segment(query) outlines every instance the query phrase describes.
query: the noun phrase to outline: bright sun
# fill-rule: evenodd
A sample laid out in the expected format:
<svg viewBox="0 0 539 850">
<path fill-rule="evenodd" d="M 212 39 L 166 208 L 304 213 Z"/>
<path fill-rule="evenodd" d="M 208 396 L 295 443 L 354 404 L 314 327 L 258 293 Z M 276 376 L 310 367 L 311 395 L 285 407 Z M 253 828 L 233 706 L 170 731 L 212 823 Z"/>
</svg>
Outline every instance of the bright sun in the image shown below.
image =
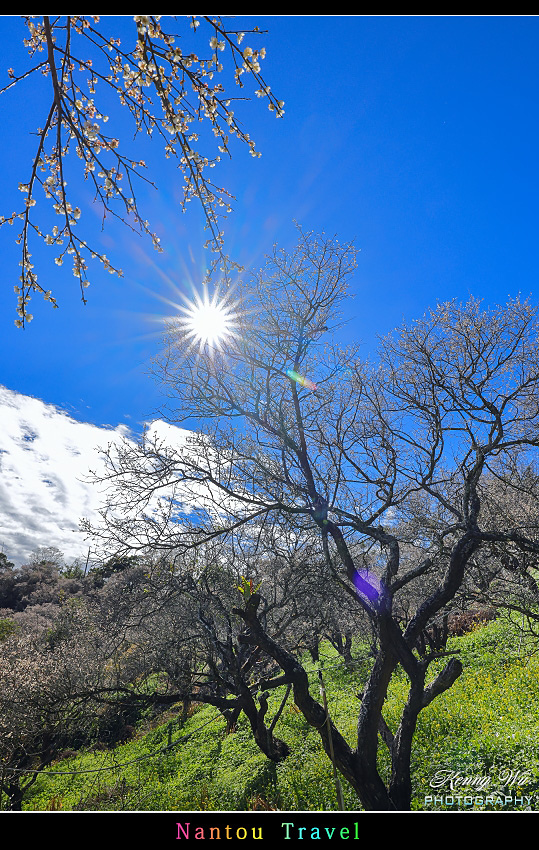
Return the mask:
<svg viewBox="0 0 539 850">
<path fill-rule="evenodd" d="M 237 314 L 231 304 L 227 304 L 226 298 L 220 296 L 217 290 L 211 300 L 206 290 L 202 296 L 196 292 L 192 301 L 188 302 L 188 306 L 179 308 L 184 315 L 180 320 L 183 331 L 188 339 L 194 344 L 198 344 L 201 349 L 206 346 L 213 348 L 221 348 L 225 342 L 229 341 L 235 334 L 235 321 Z"/>
</svg>

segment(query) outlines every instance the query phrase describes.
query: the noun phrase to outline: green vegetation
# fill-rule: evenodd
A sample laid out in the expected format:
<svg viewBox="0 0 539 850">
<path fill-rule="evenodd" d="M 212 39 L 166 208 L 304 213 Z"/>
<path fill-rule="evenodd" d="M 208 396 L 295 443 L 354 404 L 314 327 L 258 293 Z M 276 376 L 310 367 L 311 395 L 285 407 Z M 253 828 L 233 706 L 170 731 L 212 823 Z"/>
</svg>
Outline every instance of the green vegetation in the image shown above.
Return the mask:
<svg viewBox="0 0 539 850">
<path fill-rule="evenodd" d="M 226 735 L 224 718 L 212 706 L 196 706 L 181 729 L 177 722 L 182 708 L 157 718 L 147 717 L 138 725 L 134 739 L 109 750 L 74 752 L 42 774 L 25 798 L 25 810 L 244 810 L 248 809 L 333 810 L 338 807 L 331 766 L 321 747 L 319 737 L 297 711 L 290 696 L 278 724 L 278 735 L 291 746 L 291 755 L 279 764 L 271 763 L 256 746 L 243 715 L 234 733 Z M 470 799 L 483 799 L 480 809 L 539 807 L 539 657 L 528 640 L 521 638 L 517 625 L 502 618 L 448 643 L 448 650 L 457 651 L 465 670 L 453 687 L 434 701 L 419 717 L 412 756 L 413 810 L 434 808 L 424 798 L 434 796 L 452 799 L 448 809 L 471 809 Z M 352 744 L 363 677 L 361 655 L 355 670 L 347 670 L 340 656 L 327 644 L 323 645 L 321 660 L 329 707 L 333 718 Z M 383 716 L 392 731 L 405 703 L 406 677 L 399 675 L 393 679 Z M 491 777 L 488 787 L 465 787 L 451 791 L 448 782 L 436 791 L 429 783 L 441 768 L 470 778 Z M 343 781 L 346 809 L 357 810 L 361 807 L 352 789 Z M 271 695 L 270 712 L 276 713 L 285 691 L 280 689 Z M 312 674 L 312 693 L 319 693 L 315 664 L 304 662 Z M 511 786 L 503 771 L 520 771 L 520 778 Z M 389 771 L 384 746 L 380 756 L 382 773 Z M 504 797 L 524 798 L 524 803 L 508 804 Z"/>
</svg>

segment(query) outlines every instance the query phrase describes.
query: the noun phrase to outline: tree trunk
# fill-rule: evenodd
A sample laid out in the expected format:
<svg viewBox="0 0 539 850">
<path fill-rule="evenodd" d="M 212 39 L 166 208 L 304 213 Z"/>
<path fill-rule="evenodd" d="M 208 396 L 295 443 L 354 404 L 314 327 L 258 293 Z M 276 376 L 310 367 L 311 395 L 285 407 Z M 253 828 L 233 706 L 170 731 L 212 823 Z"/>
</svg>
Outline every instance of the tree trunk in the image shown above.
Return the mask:
<svg viewBox="0 0 539 850">
<path fill-rule="evenodd" d="M 22 807 L 23 797 L 24 793 L 18 782 L 14 782 L 9 785 L 6 790 L 10 801 L 9 810 L 14 811 L 22 811 Z"/>
<path fill-rule="evenodd" d="M 372 671 L 362 696 L 361 708 L 358 719 L 356 761 L 356 781 L 355 788 L 366 810 L 384 811 L 393 810 L 397 808 L 379 774 L 377 765 L 378 739 L 382 715 L 382 709 L 387 693 L 389 682 L 397 664 L 395 654 L 385 651 L 379 651 Z"/>
</svg>

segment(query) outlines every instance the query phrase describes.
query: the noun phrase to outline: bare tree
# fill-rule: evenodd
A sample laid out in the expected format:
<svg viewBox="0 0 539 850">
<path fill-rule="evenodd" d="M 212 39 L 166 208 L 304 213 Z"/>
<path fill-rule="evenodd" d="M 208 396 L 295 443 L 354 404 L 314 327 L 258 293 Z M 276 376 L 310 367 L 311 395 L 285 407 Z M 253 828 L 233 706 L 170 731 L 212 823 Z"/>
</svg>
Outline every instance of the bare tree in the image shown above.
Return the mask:
<svg viewBox="0 0 539 850">
<path fill-rule="evenodd" d="M 350 624 L 351 614 L 343 592 L 328 593 L 329 572 L 324 559 L 311 540 L 291 542 L 269 530 L 234 540 L 233 546 L 217 539 L 177 557 L 153 559 L 150 554 L 139 565 L 112 577 L 96 595 L 93 617 L 99 631 L 113 629 L 119 637 L 118 670 L 125 685 L 117 694 L 94 694 L 118 707 L 127 696 L 139 704 L 172 705 L 182 701 L 185 707 L 196 701 L 216 706 L 227 720 L 227 731 L 233 731 L 242 713 L 248 719 L 256 744 L 272 761 L 280 761 L 288 755 L 289 747 L 273 733 L 291 689 L 285 689 L 279 709 L 269 712 L 268 691 L 280 685 L 279 679 L 261 691 L 260 680 L 267 681 L 280 671 L 272 659 L 245 640 L 247 629 L 241 618 L 234 614 L 234 608 L 257 592 L 260 603 L 258 613 L 261 623 L 290 651 L 312 650 L 330 621 L 333 631 Z M 144 685 L 149 676 L 154 682 L 157 675 L 160 687 Z"/>
<path fill-rule="evenodd" d="M 490 545 L 479 550 L 472 559 L 469 572 L 461 592 L 466 608 L 475 607 L 479 614 L 491 610 L 508 613 L 514 623 L 517 619 L 523 630 L 537 638 L 539 634 L 539 587 L 537 580 L 538 555 L 536 549 L 528 545 L 529 540 L 539 543 L 539 478 L 537 467 L 529 452 L 516 452 L 514 457 L 509 456 L 491 465 L 490 473 L 486 476 L 481 489 L 483 523 L 493 530 L 498 526 L 502 516 L 515 533 L 510 539 L 495 539 Z M 532 651 L 536 651 L 536 639 L 528 645 Z"/>
<path fill-rule="evenodd" d="M 26 179 L 18 184 L 24 198 L 23 209 L 1 218 L 0 223 L 23 222 L 17 240 L 22 246 L 22 277 L 15 289 L 18 299 L 19 328 L 32 319 L 27 303 L 36 291 L 56 308 L 57 302 L 51 290 L 41 287 L 31 257 L 31 237 L 35 237 L 56 248 L 55 262 L 60 265 L 71 256 L 73 273 L 80 286 L 82 300 L 86 303 L 87 258 L 98 259 L 108 272 L 122 274 L 104 254 L 87 243 L 78 225 L 81 210 L 66 178 L 74 173 L 67 154 L 74 149 L 84 177 L 93 187 L 103 218 L 115 216 L 134 230 L 148 236 L 159 251 L 159 238 L 139 209 L 136 197 L 138 181 L 145 180 L 143 158 L 124 153 L 114 127 L 108 134 L 105 126 L 111 109 L 110 92 L 125 114 L 132 118 L 134 135 L 158 136 L 163 145 L 165 156 L 175 158 L 184 179 L 182 209 L 194 198 L 201 204 L 209 237 L 207 244 L 217 254 L 214 264 L 225 276 L 234 265 L 224 254 L 220 217 L 229 210 L 232 195 L 207 175 L 223 155 L 230 155 L 232 136 L 246 144 L 252 156 L 259 156 L 254 142 L 233 111 L 238 98 L 229 89 L 236 84 L 243 89 L 247 76 L 253 80 L 256 96 L 267 99 L 270 110 L 279 116 L 285 111 L 260 73 L 265 48 L 244 44 L 245 37 L 261 35 L 257 27 L 247 33 L 229 27 L 220 16 L 187 16 L 178 33 L 175 16 L 133 16 L 133 45 L 123 43 L 98 16 L 24 16 L 30 35 L 24 42 L 34 63 L 23 71 L 8 70 L 10 81 L 0 92 L 45 76 L 50 82 L 50 98 L 37 133 L 37 148 Z M 56 217 L 51 219 L 42 209 L 41 200 L 48 200 Z M 231 75 L 225 86 L 223 82 L 227 69 Z"/>
<path fill-rule="evenodd" d="M 494 467 L 510 490 L 509 459 L 536 455 L 539 438 L 537 309 L 517 298 L 500 307 L 483 309 L 478 301 L 441 304 L 409 327 L 404 326 L 382 341 L 377 362 L 363 363 L 355 347 L 342 350 L 331 341 L 355 263 L 353 247 L 302 232 L 297 249 L 291 253 L 275 250 L 265 267 L 239 291 L 234 331 L 218 344 L 194 344 L 181 323 L 170 328 L 166 351 L 156 370 L 170 399 L 166 412 L 171 422 L 183 424 L 191 418 L 201 423 L 199 431 L 175 447 L 148 436 L 138 445 L 126 442 L 108 452 L 110 494 L 100 531 L 109 547 L 187 552 L 219 537 L 232 541 L 239 535 L 283 522 L 297 539 L 315 534 L 333 580 L 366 615 L 375 638 L 376 654 L 361 698 L 355 746 L 350 746 L 309 690 L 308 676 L 298 657 L 262 619 L 263 599 L 256 591 L 235 612 L 246 626 L 239 639 L 274 660 L 281 673 L 258 683 L 263 692 L 282 684 L 292 685 L 295 701 L 308 723 L 318 730 L 325 750 L 355 790 L 366 810 L 409 809 L 412 790 L 409 761 L 419 713 L 454 683 L 462 671 L 461 662 L 450 656 L 441 671 L 432 673 L 432 662 L 447 656 L 447 614 L 478 552 L 492 546 L 519 546 L 519 551 L 537 555 L 538 540 L 503 514 L 482 514 L 483 483 Z M 391 730 L 382 715 L 389 684 L 399 665 L 410 680 L 408 697 L 397 728 Z M 389 749 L 392 767 L 389 782 L 385 784 L 376 766 L 380 738 Z"/>
</svg>

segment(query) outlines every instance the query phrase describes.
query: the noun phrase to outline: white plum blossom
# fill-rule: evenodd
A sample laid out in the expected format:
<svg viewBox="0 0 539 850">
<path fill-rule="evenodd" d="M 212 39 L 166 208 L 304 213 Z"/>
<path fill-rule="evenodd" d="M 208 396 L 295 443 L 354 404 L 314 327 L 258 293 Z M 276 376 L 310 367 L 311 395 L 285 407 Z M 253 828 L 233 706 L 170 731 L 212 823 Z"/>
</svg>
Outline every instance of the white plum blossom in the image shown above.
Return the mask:
<svg viewBox="0 0 539 850">
<path fill-rule="evenodd" d="M 66 252 L 74 256 L 73 272 L 79 283 L 83 303 L 87 286 L 85 254 L 100 261 L 108 273 L 122 274 L 100 251 L 87 247 L 74 228 L 81 216 L 80 205 L 67 196 L 64 159 L 73 147 L 80 162 L 83 176 L 92 186 L 96 201 L 102 205 L 104 221 L 110 213 L 150 238 L 155 249 L 161 250 L 157 236 L 139 212 L 134 186 L 145 163 L 124 153 L 117 138 L 110 137 L 104 129 L 109 117 L 101 110 L 97 95 L 105 88 L 114 92 L 134 120 L 134 136 L 144 134 L 162 139 L 166 158 L 176 158 L 184 179 L 180 208 L 184 211 L 193 198 L 201 202 L 209 235 L 207 244 L 216 254 L 209 273 L 218 270 L 228 279 L 236 265 L 223 253 L 224 240 L 220 218 L 231 210 L 231 194 L 206 177 L 206 170 L 215 168 L 224 153 L 230 154 L 229 139 L 234 136 L 245 144 L 253 158 L 261 155 L 229 105 L 233 99 L 219 78 L 229 56 L 232 81 L 243 89 L 248 78 L 254 79 L 256 97 L 267 99 L 271 109 L 282 116 L 282 101 L 278 101 L 260 74 L 266 48 L 240 47 L 247 32 L 227 29 L 220 16 L 186 15 L 192 33 L 172 33 L 166 21 L 175 22 L 175 16 L 147 15 L 132 16 L 136 31 L 134 46 L 128 47 L 99 27 L 99 16 L 44 16 L 23 16 L 30 36 L 23 41 L 32 56 L 43 52 L 45 59 L 33 69 L 9 73 L 10 81 L 6 89 L 23 82 L 34 73 L 44 74 L 51 84 L 45 115 L 50 115 L 38 131 L 38 148 L 29 181 L 17 184 L 25 197 L 22 209 L 0 218 L 0 225 L 22 221 L 22 229 L 17 236 L 23 255 L 17 326 L 24 326 L 27 315 L 26 306 L 33 292 L 38 292 L 54 307 L 58 306 L 53 296 L 39 285 L 37 275 L 28 262 L 30 239 L 41 238 L 46 245 L 66 245 L 55 263 L 61 265 Z M 41 185 L 46 199 L 62 222 L 51 230 L 38 222 L 42 207 L 35 202 L 36 185 Z M 206 121 L 215 139 L 216 153 L 197 150 L 198 136 L 189 125 L 198 120 Z M 213 53 L 202 55 L 180 47 L 174 41 L 187 42 L 201 26 L 209 31 L 203 42 Z M 117 185 L 124 175 L 130 189 L 128 198 Z M 261 36 L 257 26 L 249 34 Z"/>
</svg>

